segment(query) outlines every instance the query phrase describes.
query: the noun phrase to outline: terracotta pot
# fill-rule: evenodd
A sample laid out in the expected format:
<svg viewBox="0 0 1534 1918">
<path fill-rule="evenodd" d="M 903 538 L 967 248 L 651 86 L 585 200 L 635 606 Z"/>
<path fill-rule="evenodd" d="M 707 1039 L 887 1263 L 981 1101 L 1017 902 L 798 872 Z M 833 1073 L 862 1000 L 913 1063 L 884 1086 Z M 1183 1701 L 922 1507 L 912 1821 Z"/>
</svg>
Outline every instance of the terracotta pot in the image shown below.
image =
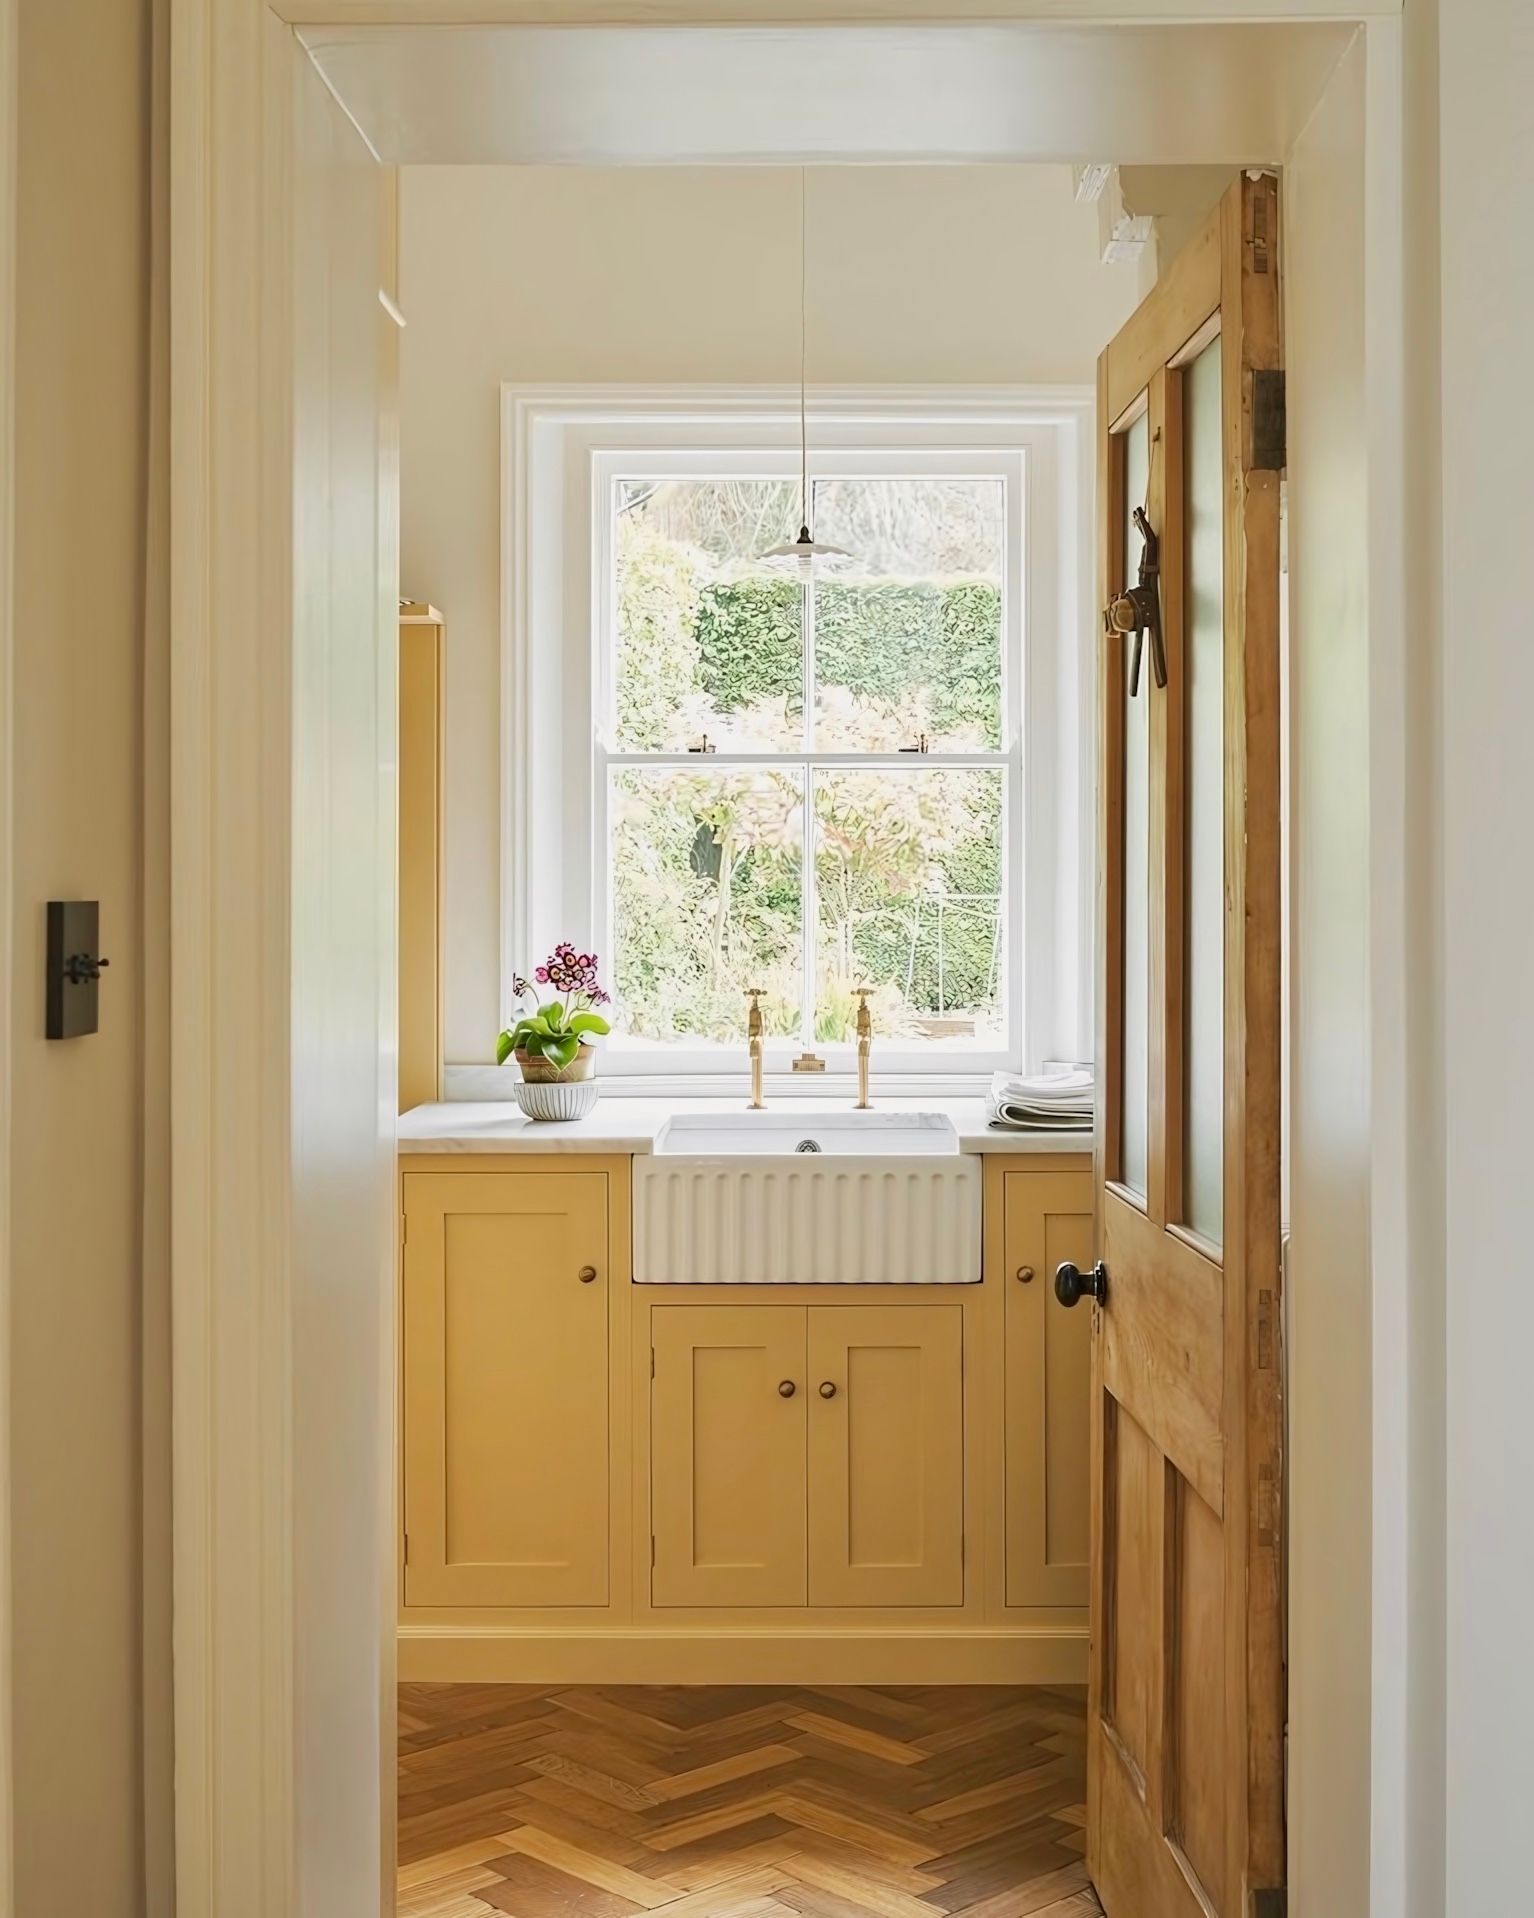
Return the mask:
<svg viewBox="0 0 1534 1918">
<path fill-rule="evenodd" d="M 519 1049 L 513 1054 L 526 1083 L 561 1083 L 584 1082 L 594 1077 L 596 1048 L 582 1043 L 575 1058 L 569 1065 L 562 1068 L 553 1065 L 545 1059 Z"/>
</svg>

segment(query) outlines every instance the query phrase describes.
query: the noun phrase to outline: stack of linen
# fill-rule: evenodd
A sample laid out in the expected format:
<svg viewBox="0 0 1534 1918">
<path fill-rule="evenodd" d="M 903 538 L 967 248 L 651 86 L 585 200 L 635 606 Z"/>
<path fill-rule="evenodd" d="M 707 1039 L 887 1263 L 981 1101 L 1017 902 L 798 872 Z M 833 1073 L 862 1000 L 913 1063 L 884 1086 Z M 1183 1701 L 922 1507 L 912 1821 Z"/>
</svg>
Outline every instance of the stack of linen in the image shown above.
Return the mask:
<svg viewBox="0 0 1534 1918">
<path fill-rule="evenodd" d="M 1049 1064 L 1040 1075 L 1023 1075 L 1001 1072 L 994 1076 L 988 1100 L 988 1119 L 992 1126 L 1031 1131 L 1090 1133 L 1093 1125 L 1094 1078 L 1091 1067 Z"/>
</svg>

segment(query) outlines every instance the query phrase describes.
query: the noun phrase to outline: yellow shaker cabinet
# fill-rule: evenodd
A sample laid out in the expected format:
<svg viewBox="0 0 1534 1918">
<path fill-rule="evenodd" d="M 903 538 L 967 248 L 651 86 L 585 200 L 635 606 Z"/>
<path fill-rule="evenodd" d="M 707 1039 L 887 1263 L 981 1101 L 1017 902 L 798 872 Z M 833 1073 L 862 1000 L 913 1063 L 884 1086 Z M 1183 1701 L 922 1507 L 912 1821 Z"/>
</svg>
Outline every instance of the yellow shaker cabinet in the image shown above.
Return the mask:
<svg viewBox="0 0 1534 1918">
<path fill-rule="evenodd" d="M 807 1312 L 809 1365 L 809 1596 L 817 1606 L 957 1606 L 963 1603 L 964 1425 L 963 1414 L 962 1307 L 957 1304 L 812 1306 Z"/>
<path fill-rule="evenodd" d="M 964 1484 L 962 1308 L 957 1304 L 832 1306 L 764 1305 L 657 1306 L 651 1316 L 653 1356 L 651 1459 L 654 1604 L 669 1607 L 892 1607 L 962 1605 Z"/>
<path fill-rule="evenodd" d="M 1091 1172 L 1049 1168 L 1008 1171 L 1004 1178 L 1005 1398 L 1005 1513 L 1006 1601 L 1009 1606 L 1084 1606 L 1088 1601 L 1090 1309 L 1064 1309 L 1054 1295 L 1056 1265 L 1069 1259 L 1085 1270 L 1094 1260 Z"/>
<path fill-rule="evenodd" d="M 791 1306 L 658 1306 L 651 1315 L 652 1353 L 651 1499 L 654 1552 L 651 1593 L 656 1606 L 803 1606 L 806 1601 L 805 1514 L 806 1395 L 803 1310 Z"/>
<path fill-rule="evenodd" d="M 603 1173 L 518 1172 L 501 1174 L 409 1173 L 404 1177 L 403 1394 L 405 1600 L 408 1605 L 499 1607 L 597 1607 L 608 1603 L 609 1461 L 608 1181 Z"/>
</svg>

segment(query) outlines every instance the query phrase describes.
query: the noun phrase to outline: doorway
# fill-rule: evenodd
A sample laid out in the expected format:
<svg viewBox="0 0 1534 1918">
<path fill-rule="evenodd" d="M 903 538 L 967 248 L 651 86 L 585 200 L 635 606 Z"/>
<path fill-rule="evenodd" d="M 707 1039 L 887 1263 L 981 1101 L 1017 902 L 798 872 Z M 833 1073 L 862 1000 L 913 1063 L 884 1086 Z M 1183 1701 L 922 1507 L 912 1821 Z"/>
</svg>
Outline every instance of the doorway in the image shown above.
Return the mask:
<svg viewBox="0 0 1534 1918">
<path fill-rule="evenodd" d="M 195 1389 L 211 1376 L 222 1375 L 230 1390 L 214 1394 L 215 1412 L 198 1414 L 207 1421 L 204 1431 L 226 1420 L 240 1420 L 240 1407 L 248 1408 L 241 1439 L 232 1447 L 225 1445 L 212 1447 L 219 1475 L 216 1492 L 219 1510 L 231 1510 L 231 1502 L 249 1513 L 252 1523 L 276 1528 L 278 1534 L 286 1538 L 289 1517 L 295 1507 L 300 1511 L 299 1537 L 306 1536 L 301 1513 L 307 1502 L 317 1528 L 328 1507 L 323 1471 L 310 1472 L 316 1450 L 321 1461 L 330 1438 L 322 1428 L 325 1422 L 320 1416 L 328 1392 L 331 1402 L 330 1411 L 334 1413 L 334 1359 L 339 1350 L 340 1319 L 322 1315 L 310 1322 L 310 1328 L 318 1335 L 311 1341 L 301 1336 L 293 1343 L 293 1326 L 301 1320 L 301 1295 L 306 1292 L 305 1275 L 319 1269 L 307 1263 L 335 1230 L 333 1217 L 328 1224 L 322 1181 L 306 1192 L 301 1176 L 296 1182 L 296 1204 L 291 1212 L 281 1211 L 277 1217 L 266 1217 L 259 1202 L 260 1189 L 253 1181 L 245 1186 L 256 1228 L 247 1241 L 242 1262 L 228 1263 L 230 1255 L 223 1234 L 215 1228 L 215 1221 L 229 1217 L 226 1209 L 231 1202 L 231 1188 L 218 1185 L 212 1176 L 215 1166 L 221 1173 L 225 1170 L 218 1143 L 209 1144 L 206 1138 L 184 1135 L 180 1144 L 189 1170 L 201 1166 L 206 1177 L 193 1183 L 189 1212 L 181 1219 L 187 1245 L 201 1232 L 214 1288 L 221 1296 L 224 1286 L 237 1283 L 241 1270 L 248 1283 L 246 1302 L 241 1308 L 247 1316 L 243 1327 L 237 1317 L 226 1315 L 214 1322 L 204 1319 L 205 1336 L 187 1358 L 188 1369 L 182 1382 L 192 1389 L 190 1404 L 209 1404 L 208 1398 Z M 305 1630 L 312 1621 L 316 1634 L 306 1649 L 301 1640 L 296 1665 L 289 1665 L 280 1652 L 279 1640 L 266 1638 L 259 1618 L 259 1607 L 247 1615 L 248 1635 L 228 1628 L 237 1622 L 232 1615 L 220 1615 L 221 1608 L 231 1603 L 227 1593 L 219 1597 L 210 1616 L 218 1618 L 220 1628 L 211 1630 L 205 1641 L 195 1641 L 186 1648 L 195 1654 L 188 1669 L 185 1706 L 194 1709 L 187 1752 L 194 1769 L 211 1761 L 210 1741 L 217 1739 L 217 1720 L 197 1719 L 195 1711 L 199 1672 L 211 1680 L 214 1666 L 220 1656 L 229 1661 L 224 1672 L 236 1691 L 244 1690 L 252 1708 L 251 1722 L 270 1725 L 275 1743 L 282 1744 L 281 1728 L 285 1723 L 284 1698 L 287 1673 L 296 1673 L 300 1699 L 311 1696 L 305 1680 L 316 1681 L 322 1672 L 330 1671 L 331 1647 L 321 1645 L 324 1632 L 341 1628 L 341 1617 L 325 1605 L 320 1587 L 333 1577 L 338 1592 L 354 1577 L 357 1555 L 354 1547 L 367 1544 L 368 1538 L 360 1535 L 349 1542 L 336 1540 L 333 1558 L 328 1551 L 299 1549 L 289 1561 L 280 1554 L 267 1563 L 265 1576 L 280 1582 L 293 1575 L 301 1589 L 306 1579 L 314 1579 L 316 1596 L 321 1599 L 312 1620 L 300 1594 L 300 1616 L 305 1622 Z M 263 803 L 268 803 L 285 818 L 286 801 L 280 794 L 284 782 L 276 781 L 268 792 L 261 793 L 259 780 L 244 813 L 227 800 L 221 781 L 223 770 L 216 762 L 191 761 L 187 768 L 189 775 L 204 782 L 204 797 L 209 798 L 208 815 L 217 821 L 217 834 L 231 844 L 255 847 L 257 867 L 281 883 L 291 871 L 282 835 L 276 845 L 262 839 L 256 829 Z M 272 1028 L 260 1023 L 250 1040 L 250 1056 L 227 1054 L 225 1037 L 210 1016 L 211 1008 L 188 1008 L 188 1019 L 195 1017 L 193 1036 L 199 1046 L 185 1062 L 189 1078 L 181 1087 L 188 1100 L 198 1096 L 199 1085 L 196 1068 L 199 1057 L 211 1078 L 231 1085 L 238 1078 L 242 1067 L 250 1073 L 249 1083 L 260 1083 L 262 1052 L 259 1034 Z M 194 607 L 212 602 L 222 605 L 251 560 L 242 558 L 229 539 L 226 525 L 223 541 L 209 541 L 215 559 L 208 570 L 189 565 L 182 572 L 182 584 L 188 596 L 183 602 L 183 614 L 189 614 Z M 333 1010 L 322 993 L 305 1002 L 303 993 L 296 989 L 284 953 L 265 948 L 266 970 L 261 969 L 259 943 L 247 979 L 255 999 L 264 1006 L 263 1019 L 293 1005 L 310 1005 L 323 1019 Z M 254 1397 L 242 1396 L 237 1385 L 242 1376 L 247 1354 L 253 1351 L 264 1353 L 269 1367 L 275 1367 L 280 1377 L 291 1365 L 298 1390 L 296 1403 L 297 1421 L 291 1431 L 287 1427 L 284 1407 L 268 1405 L 259 1391 Z M 199 892 L 200 881 L 195 870 L 187 878 L 185 903 L 191 916 L 184 924 L 188 935 L 187 957 L 195 964 L 200 940 L 204 958 L 211 962 L 215 949 L 221 952 L 229 931 L 224 914 L 213 912 L 211 899 Z M 295 53 L 284 27 L 264 20 L 255 34 L 246 36 L 242 42 L 218 43 L 217 59 L 229 62 L 228 71 L 234 72 L 240 54 L 255 55 L 271 86 L 274 72 L 280 74 L 282 63 Z M 295 739 L 302 744 L 302 731 L 290 737 L 287 721 L 291 711 L 280 699 L 274 713 L 272 685 L 253 677 L 246 683 L 248 695 L 254 711 L 264 713 L 276 767 L 286 764 Z M 283 515 L 263 518 L 261 507 L 271 508 L 272 492 L 263 493 L 262 482 L 282 494 L 284 483 L 280 473 L 247 477 L 231 501 L 232 511 L 249 513 L 252 526 L 265 525 L 269 537 L 272 524 L 281 524 Z M 270 1084 L 269 1093 L 272 1103 L 269 1118 L 273 1130 L 262 1135 L 268 1168 L 283 1159 L 282 1143 L 288 1139 L 294 1121 L 286 1083 Z M 226 315 L 204 308 L 202 330 L 193 329 L 189 342 L 194 356 L 182 366 L 195 370 L 196 350 L 200 348 L 209 360 L 224 365 L 222 355 L 234 349 L 223 331 Z M 249 148 L 242 151 L 238 136 L 231 136 L 228 144 L 214 147 L 213 182 L 233 190 L 241 179 L 248 179 L 252 156 Z M 236 403 L 253 399 L 260 392 L 260 380 L 272 378 L 271 366 L 262 363 L 260 353 L 251 351 L 259 337 L 259 325 L 253 318 L 243 342 L 248 357 L 242 363 L 244 384 L 236 383 Z M 210 1618 L 207 1589 L 202 1581 L 195 1546 L 198 1521 L 194 1512 L 183 1530 L 183 1545 L 190 1549 L 190 1561 L 184 1572 L 189 1581 L 184 1594 L 194 1600 L 191 1617 Z M 376 1400 L 366 1401 L 360 1393 L 355 1402 L 359 1408 L 366 1402 L 374 1405 L 365 1422 L 378 1419 L 383 1430 L 383 1409 L 387 1404 L 385 1362 L 390 1342 L 385 1325 L 380 1327 L 375 1355 L 378 1361 L 368 1373 Z M 370 1142 L 360 1129 L 355 1135 L 357 1155 L 354 1164 L 364 1178 L 378 1180 L 377 1193 L 382 1193 L 387 1179 L 388 1152 L 374 1150 L 378 1142 L 375 1133 Z M 231 742 L 249 737 L 233 708 L 239 704 L 237 679 L 219 682 L 219 702 L 213 709 L 214 721 L 225 725 Z M 353 1637 L 341 1662 L 361 1679 L 364 1665 L 371 1665 L 372 1699 L 377 1700 L 377 1665 L 366 1656 L 369 1647 L 361 1641 L 366 1635 L 356 1633 L 357 1612 L 350 1610 L 345 1622 Z M 381 1206 L 368 1216 L 375 1220 L 370 1230 L 379 1231 L 378 1258 L 367 1267 L 375 1280 L 380 1266 L 388 1264 L 392 1253 L 392 1236 L 386 1229 L 387 1210 Z M 306 1762 L 329 1757 L 329 1739 L 335 1738 L 334 1752 L 339 1753 L 349 1737 L 349 1727 L 332 1722 L 321 1732 L 316 1721 L 315 1737 L 319 1741 Z M 363 1531 L 373 1536 L 376 1544 L 393 1535 L 384 1497 L 375 1502 L 366 1503 L 370 1516 Z M 187 474 L 180 496 L 183 524 L 200 524 L 201 509 L 193 484 L 194 474 Z M 285 630 L 287 616 L 282 607 L 284 583 L 292 576 L 284 570 L 265 604 L 267 616 L 276 620 L 278 630 Z M 276 1665 L 262 1658 L 245 1665 L 243 1669 L 233 1647 L 242 1641 L 270 1644 Z M 253 1281 L 269 1269 L 284 1273 L 287 1290 L 278 1292 L 279 1304 L 274 1308 L 271 1294 Z M 189 1276 L 181 1300 L 183 1311 L 196 1311 L 203 1296 L 202 1283 Z M 327 1844 L 334 1844 L 337 1832 L 348 1831 L 354 1836 L 363 1829 L 363 1822 L 331 1821 L 327 1840 L 317 1842 L 322 1855 Z M 380 540 L 376 519 L 365 535 L 375 572 L 387 541 Z M 269 1850 L 265 1839 L 258 1846 L 274 1873 L 279 1867 L 281 1852 L 273 1840 Z M 378 1050 L 378 1013 L 387 994 L 380 988 L 372 1008 L 374 1016 L 373 1040 L 375 1058 Z M 210 417 L 205 398 L 192 413 L 191 443 L 196 444 L 196 422 Z M 316 1098 L 309 1115 L 322 1126 L 328 1121 L 325 1100 Z M 324 1087 L 325 1092 L 340 1101 L 344 1080 L 334 1073 Z M 302 1239 L 312 1235 L 301 1257 L 295 1250 L 296 1242 L 288 1234 L 295 1220 Z M 317 697 L 311 711 L 326 711 L 325 694 L 330 690 L 316 683 L 311 689 Z M 350 1326 L 351 1344 L 347 1357 L 348 1365 L 355 1365 L 357 1322 L 354 1317 Z M 325 1864 L 316 1862 L 313 1869 L 317 1875 L 305 1882 L 326 1883 L 328 1874 Z M 253 404 L 246 418 L 254 436 L 261 409 Z M 382 1623 L 388 1616 L 388 1602 L 375 1592 L 379 1600 L 380 1637 L 384 1635 Z M 324 807 L 318 803 L 306 812 L 306 825 L 323 815 Z M 353 1805 L 359 1821 L 365 1821 L 364 1795 L 357 1795 Z M 376 780 L 369 783 L 375 804 L 382 811 L 382 798 Z M 327 442 L 332 452 L 345 442 L 332 431 Z M 197 1433 L 185 1433 L 190 1452 L 195 1456 Z M 341 570 L 329 575 L 337 585 L 345 585 L 347 576 Z M 312 950 L 317 963 L 323 954 L 323 942 L 318 939 Z M 340 172 L 350 169 L 351 160 L 336 155 Z M 279 1022 L 283 1031 L 293 1030 L 286 1011 Z M 341 1119 L 339 1102 L 333 1111 L 344 1132 L 347 1122 Z M 302 912 L 296 912 L 295 926 L 319 923 L 304 921 Z M 254 1590 L 242 1602 L 255 1607 L 257 1594 Z M 199 129 L 195 123 L 183 126 L 183 133 L 195 134 Z M 312 1195 L 316 1209 L 307 1212 L 304 1201 Z M 303 1408 L 312 1396 L 312 1413 L 306 1419 Z M 299 1849 L 307 1865 L 310 1853 L 302 1843 Z M 347 1256 L 355 1257 L 358 1244 L 354 1239 Z M 333 705 L 328 709 L 333 722 L 340 709 Z M 337 228 L 324 228 L 329 238 L 335 239 Z M 374 711 L 377 715 L 378 688 L 374 686 Z M 336 661 L 337 671 L 345 677 L 344 663 Z M 332 1060 L 345 1056 L 344 1050 L 330 1054 Z M 288 1460 L 298 1469 L 288 1477 Z M 350 709 L 353 714 L 363 709 L 351 701 Z M 375 1097 L 371 1109 L 376 1120 L 378 1104 Z M 184 662 L 189 671 L 195 663 L 189 656 Z M 211 1535 L 206 1533 L 208 1552 L 212 1552 Z M 361 536 L 361 522 L 350 531 Z M 278 883 L 278 896 L 284 896 L 284 884 Z M 341 795 L 333 789 L 328 798 L 336 799 Z M 331 416 L 332 426 L 340 423 L 336 414 Z M 250 1176 L 241 1168 L 236 1178 Z M 252 603 L 260 604 L 260 594 L 255 594 Z M 328 1777 L 332 1768 L 327 1762 L 324 1768 Z M 375 1074 L 372 1082 L 376 1091 L 379 1082 Z M 211 1860 L 205 1860 L 208 1870 L 214 1869 Z M 209 1682 L 209 1694 L 218 1689 Z M 355 1431 L 348 1442 L 354 1447 Z M 1282 157 L 1282 140 L 1279 152 L 1273 157 Z M 250 1302 L 259 1299 L 263 1302 L 258 1306 Z M 260 551 L 259 542 L 251 550 Z M 353 355 L 351 364 L 360 363 Z M 368 749 L 363 741 L 364 758 Z M 301 1730 L 300 1746 L 305 1735 Z"/>
</svg>

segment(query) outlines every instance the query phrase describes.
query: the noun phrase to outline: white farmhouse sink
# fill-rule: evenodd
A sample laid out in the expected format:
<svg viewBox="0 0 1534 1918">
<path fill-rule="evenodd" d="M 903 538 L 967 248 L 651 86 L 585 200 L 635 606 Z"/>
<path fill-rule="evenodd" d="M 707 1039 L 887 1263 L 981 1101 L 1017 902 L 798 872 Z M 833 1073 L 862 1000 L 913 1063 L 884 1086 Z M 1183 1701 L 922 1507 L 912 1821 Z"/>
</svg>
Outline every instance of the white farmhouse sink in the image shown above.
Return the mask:
<svg viewBox="0 0 1534 1918">
<path fill-rule="evenodd" d="M 952 1121 L 944 1114 L 932 1112 L 895 1113 L 842 1111 L 819 1115 L 802 1112 L 744 1111 L 720 1115 L 676 1114 L 663 1124 L 653 1148 L 656 1155 L 701 1157 L 851 1155 L 874 1157 L 958 1154 L 958 1137 Z"/>
<path fill-rule="evenodd" d="M 980 1279 L 980 1161 L 960 1153 L 953 1123 L 942 1113 L 800 1112 L 673 1115 L 658 1133 L 652 1154 L 634 1158 L 634 1281 L 652 1284 L 973 1284 Z"/>
</svg>

